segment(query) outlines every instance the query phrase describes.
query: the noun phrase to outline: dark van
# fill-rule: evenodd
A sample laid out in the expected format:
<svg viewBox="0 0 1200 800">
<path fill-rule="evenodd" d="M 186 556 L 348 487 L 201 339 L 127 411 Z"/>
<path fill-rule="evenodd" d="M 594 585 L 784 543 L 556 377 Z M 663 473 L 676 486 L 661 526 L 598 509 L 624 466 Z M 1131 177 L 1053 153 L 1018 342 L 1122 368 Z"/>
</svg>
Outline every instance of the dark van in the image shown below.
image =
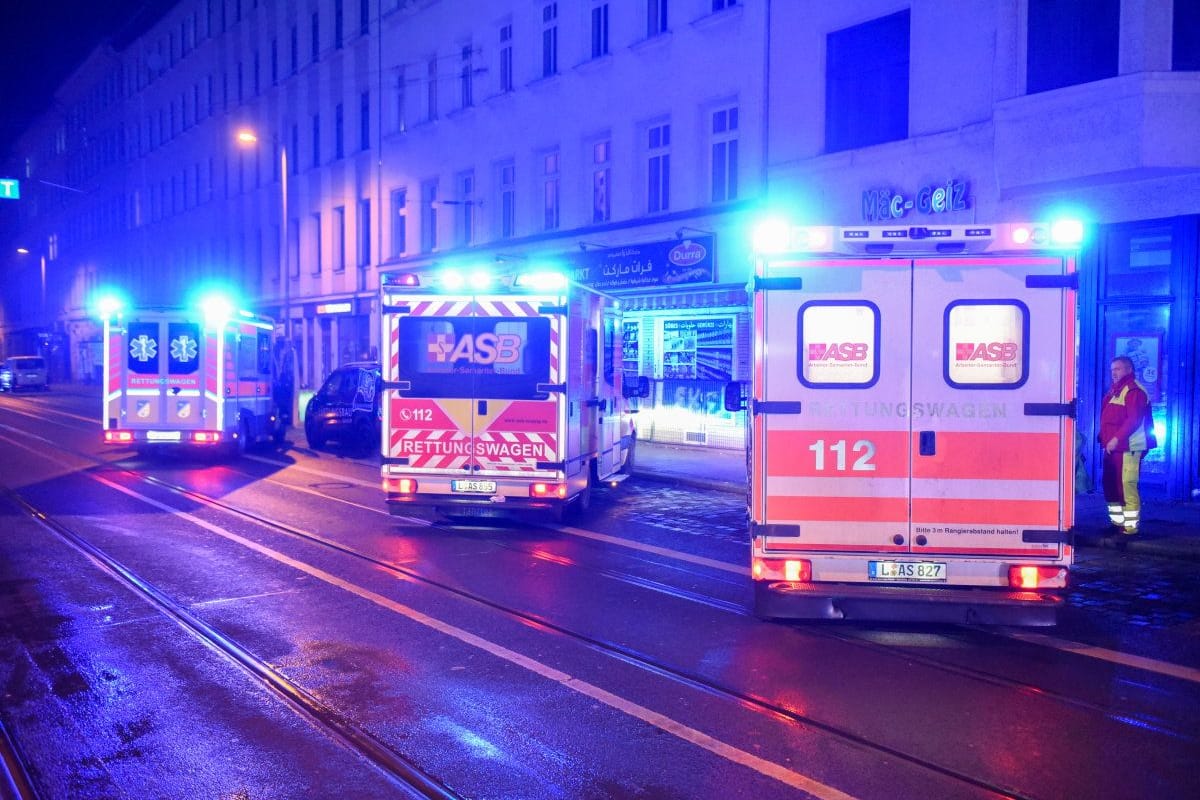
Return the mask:
<svg viewBox="0 0 1200 800">
<path fill-rule="evenodd" d="M 321 449 L 331 440 L 335 440 L 344 447 L 354 448 L 365 453 L 379 450 L 381 425 L 381 365 L 376 362 L 357 362 L 341 366 L 332 372 L 318 391 L 309 401 L 306 407 L 304 427 L 309 448 Z"/>
</svg>

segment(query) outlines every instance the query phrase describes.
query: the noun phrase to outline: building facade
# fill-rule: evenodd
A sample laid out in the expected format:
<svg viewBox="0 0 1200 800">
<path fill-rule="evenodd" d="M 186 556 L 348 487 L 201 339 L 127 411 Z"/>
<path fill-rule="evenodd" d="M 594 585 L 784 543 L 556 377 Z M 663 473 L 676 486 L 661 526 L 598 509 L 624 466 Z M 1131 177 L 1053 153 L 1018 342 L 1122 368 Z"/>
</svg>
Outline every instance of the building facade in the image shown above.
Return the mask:
<svg viewBox="0 0 1200 800">
<path fill-rule="evenodd" d="M 743 447 L 743 419 L 720 408 L 722 385 L 748 376 L 747 280 L 751 229 L 766 214 L 814 224 L 932 224 L 1080 216 L 1090 231 L 1081 260 L 1079 354 L 1081 432 L 1090 441 L 1111 355 L 1129 353 L 1152 397 L 1161 446 L 1146 459 L 1149 493 L 1184 498 L 1200 488 L 1200 407 L 1195 368 L 1200 180 L 1200 10 L 1189 0 L 706 0 L 185 0 L 136 35 L 99 49 L 59 91 L 55 108 L 27 132 L 7 166 L 28 187 L 11 241 L 34 243 L 25 259 L 6 266 L 25 287 L 4 309 L 5 348 L 32 331 L 57 335 L 75 378 L 91 375 L 98 335 L 87 314 L 88 296 L 102 285 L 125 289 L 137 302 L 175 304 L 212 282 L 235 287 L 253 309 L 290 321 L 305 385 L 314 386 L 340 362 L 377 357 L 379 273 L 433 265 L 553 262 L 625 301 L 625 369 L 654 379 L 638 423 L 643 438 L 716 447 Z M 1097 451 L 1084 443 L 1084 466 L 1095 475 Z M 253 129 L 257 142 L 240 147 L 234 137 Z"/>
</svg>

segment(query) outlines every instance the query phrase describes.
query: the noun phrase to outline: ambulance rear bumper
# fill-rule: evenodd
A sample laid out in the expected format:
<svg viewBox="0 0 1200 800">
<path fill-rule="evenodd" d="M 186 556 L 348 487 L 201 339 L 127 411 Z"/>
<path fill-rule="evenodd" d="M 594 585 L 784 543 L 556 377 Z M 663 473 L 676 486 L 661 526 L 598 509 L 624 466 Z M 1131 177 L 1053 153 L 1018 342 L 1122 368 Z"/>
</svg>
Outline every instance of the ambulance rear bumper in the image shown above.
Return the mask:
<svg viewBox="0 0 1200 800">
<path fill-rule="evenodd" d="M 994 625 L 1055 626 L 1062 599 L 1053 593 L 982 588 L 945 588 L 817 583 L 755 582 L 755 613 L 760 617 L 770 619 L 818 619 L 937 622 Z"/>
</svg>

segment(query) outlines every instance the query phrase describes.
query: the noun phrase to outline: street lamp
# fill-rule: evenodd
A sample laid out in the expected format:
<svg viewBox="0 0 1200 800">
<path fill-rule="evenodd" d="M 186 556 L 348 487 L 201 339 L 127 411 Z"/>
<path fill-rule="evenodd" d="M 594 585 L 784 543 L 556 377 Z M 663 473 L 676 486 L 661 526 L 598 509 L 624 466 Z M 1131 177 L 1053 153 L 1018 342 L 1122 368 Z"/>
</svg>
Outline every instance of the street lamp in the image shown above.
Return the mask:
<svg viewBox="0 0 1200 800">
<path fill-rule="evenodd" d="M 280 258 L 284 291 L 283 308 L 285 340 L 284 357 L 285 365 L 291 362 L 286 371 L 291 380 L 290 396 L 288 406 L 288 425 L 298 418 L 297 408 L 298 394 L 296 390 L 298 365 L 294 353 L 290 300 L 291 296 L 288 202 L 288 192 L 287 188 L 288 176 L 287 149 L 280 137 L 276 136 L 273 142 L 278 146 L 280 155 L 281 211 L 281 228 Z M 236 140 L 241 147 L 252 147 L 258 145 L 259 137 L 253 129 L 243 128 L 236 131 Z"/>
</svg>

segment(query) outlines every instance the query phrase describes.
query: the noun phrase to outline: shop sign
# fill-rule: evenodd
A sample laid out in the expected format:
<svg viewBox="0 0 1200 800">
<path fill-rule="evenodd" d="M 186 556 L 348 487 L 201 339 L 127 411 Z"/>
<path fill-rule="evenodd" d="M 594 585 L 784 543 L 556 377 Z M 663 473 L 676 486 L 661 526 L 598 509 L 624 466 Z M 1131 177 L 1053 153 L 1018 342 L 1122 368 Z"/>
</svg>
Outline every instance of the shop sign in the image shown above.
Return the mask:
<svg viewBox="0 0 1200 800">
<path fill-rule="evenodd" d="M 930 184 L 920 187 L 916 192 L 907 194 L 888 188 L 875 188 L 864 190 L 862 194 L 862 217 L 865 222 L 881 222 L 885 223 L 904 218 L 913 213 L 931 215 L 964 210 L 970 207 L 969 184 L 965 181 L 952 179 L 940 184 Z"/>
<path fill-rule="evenodd" d="M 668 240 L 574 254 L 567 257 L 575 281 L 599 290 L 667 288 L 684 284 L 711 283 L 715 282 L 715 236 L 709 235 L 677 240 Z"/>
<path fill-rule="evenodd" d="M 317 304 L 316 311 L 317 315 L 336 314 L 341 314 L 350 313 L 353 309 L 352 303 L 348 301 L 336 302 Z"/>
</svg>

